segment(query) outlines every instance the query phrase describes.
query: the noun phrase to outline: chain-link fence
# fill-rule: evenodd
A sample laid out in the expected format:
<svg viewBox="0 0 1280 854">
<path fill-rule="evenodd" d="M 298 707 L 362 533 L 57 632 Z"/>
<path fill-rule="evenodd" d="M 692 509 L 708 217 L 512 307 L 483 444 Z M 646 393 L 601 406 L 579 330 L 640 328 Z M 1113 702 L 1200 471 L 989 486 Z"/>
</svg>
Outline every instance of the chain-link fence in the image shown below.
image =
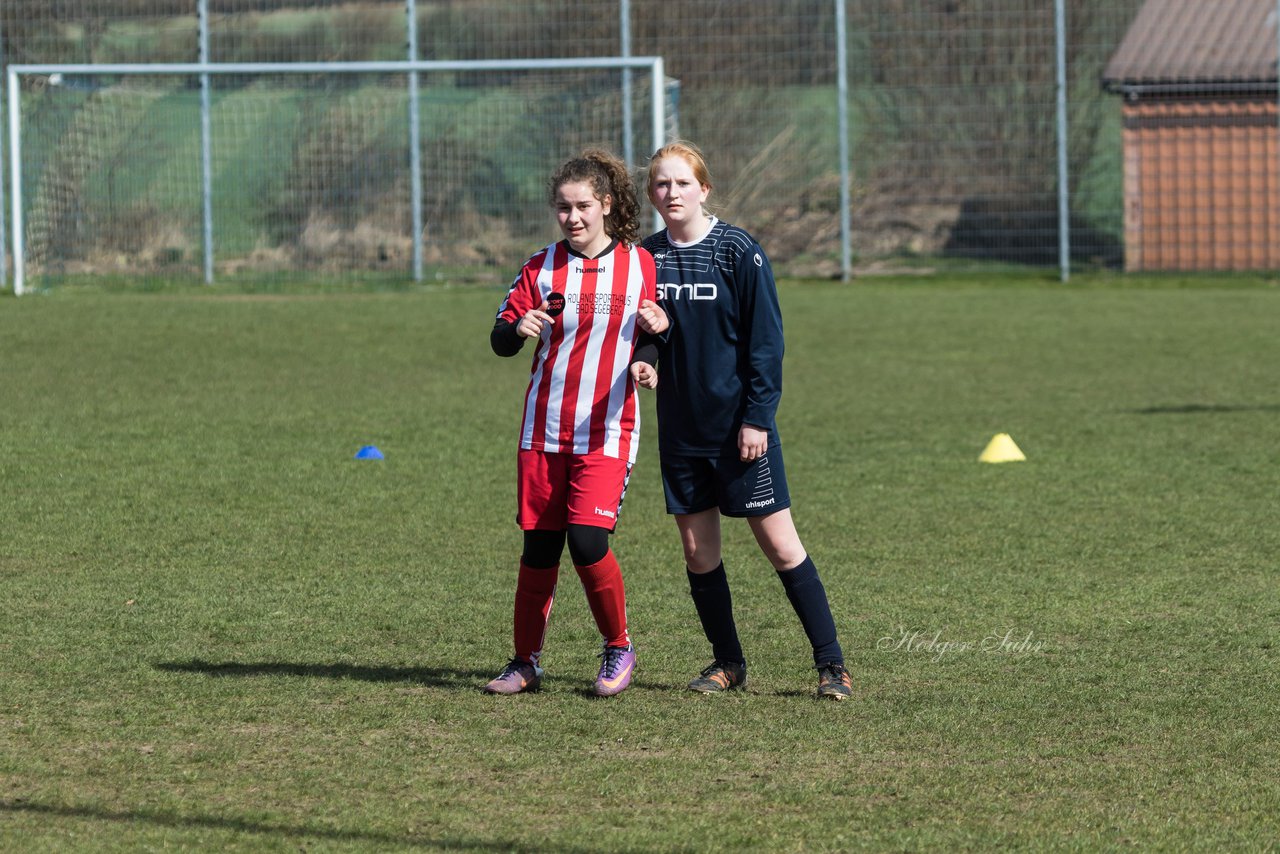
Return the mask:
<svg viewBox="0 0 1280 854">
<path fill-rule="evenodd" d="M 1173 157 L 1155 143 L 1139 152 L 1136 128 L 1188 127 L 1187 115 L 1128 116 L 1125 104 L 1142 98 L 1123 80 L 1103 84 L 1107 69 L 1143 9 L 1155 4 L 1177 15 L 1178 0 L 1065 0 L 1061 28 L 1053 0 L 873 0 L 845 5 L 849 162 L 841 164 L 837 3 L 832 0 L 685 0 L 533 0 L 6 0 L 0 10 L 0 61 L 7 64 L 198 62 L 204 37 L 209 62 L 404 61 L 411 41 L 418 60 L 626 56 L 663 56 L 680 135 L 701 144 L 712 165 L 716 211 L 755 233 L 784 274 L 825 276 L 906 269 L 1057 267 L 1067 246 L 1073 267 L 1157 267 L 1132 247 L 1152 221 Z M 239 139 L 274 138 L 269 174 L 258 156 L 241 159 L 214 135 L 215 197 L 236 199 L 248 212 L 214 244 L 219 271 L 322 264 L 324 245 L 346 245 L 334 273 L 374 269 L 408 272 L 405 152 L 399 137 L 403 78 L 383 79 L 375 91 L 319 74 L 297 83 L 306 93 L 266 95 L 260 80 L 230 79 L 214 89 L 214 119 L 238 126 Z M 160 188 L 154 177 L 199 181 L 191 80 L 159 86 L 86 75 L 24 79 L 18 101 L 31 143 L 23 145 L 24 206 L 56 190 L 70 207 L 55 212 L 64 233 L 32 236 L 51 241 L 44 276 L 92 272 L 105 264 L 119 272 L 176 274 L 198 271 L 199 233 L 175 228 L 174 203 L 198 204 L 198 193 Z M 523 199 L 540 206 L 540 181 L 584 136 L 560 132 L 607 108 L 572 93 L 596 84 L 566 81 L 561 107 L 531 115 L 501 103 L 532 90 L 518 72 L 501 79 L 463 74 L 422 82 L 422 208 L 428 267 L 454 276 L 506 274 L 541 237 L 555 237 L 549 214 L 540 236 L 508 223 Z M 1268 188 L 1278 182 L 1275 51 L 1268 70 L 1249 91 L 1260 148 L 1228 157 L 1232 180 Z M 1267 221 L 1239 232 L 1238 240 L 1274 244 L 1275 190 L 1248 201 L 1248 210 L 1210 211 L 1209 219 Z M 589 141 L 631 152 L 638 167 L 649 151 L 647 125 L 625 112 Z M 1211 158 L 1180 155 L 1173 170 L 1212 184 Z M 1242 267 L 1278 264 L 1256 246 L 1251 253 L 1201 266 Z M 283 251 L 309 231 L 331 230 L 318 252 Z M 1225 15 L 1269 6 L 1273 0 L 1221 0 Z M 465 111 L 477 110 L 508 127 L 467 122 Z M 233 112 L 255 95 L 264 100 L 258 113 Z M 1276 39 L 1275 11 L 1262 24 L 1264 38 Z M 379 240 L 356 237 L 372 221 Z M 69 152 L 78 144 L 87 151 L 78 167 Z M 606 84 L 606 91 L 630 91 L 625 80 Z M 1218 139 L 1221 128 L 1203 126 L 1204 139 Z M 1184 104 L 1194 89 L 1165 96 Z M 357 202 L 343 189 L 359 185 Z"/>
</svg>

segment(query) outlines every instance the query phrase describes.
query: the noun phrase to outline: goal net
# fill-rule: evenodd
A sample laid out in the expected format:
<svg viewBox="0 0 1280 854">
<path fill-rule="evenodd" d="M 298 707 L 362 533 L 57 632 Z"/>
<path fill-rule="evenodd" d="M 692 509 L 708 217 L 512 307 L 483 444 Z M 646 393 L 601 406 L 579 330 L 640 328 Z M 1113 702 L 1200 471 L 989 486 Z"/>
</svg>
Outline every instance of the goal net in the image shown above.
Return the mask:
<svg viewBox="0 0 1280 854">
<path fill-rule="evenodd" d="M 321 64 L 306 66 L 182 66 L 160 72 L 123 66 L 11 66 L 9 92 L 21 111 L 9 127 L 15 290 L 31 290 L 87 282 L 249 278 L 256 281 L 402 280 L 421 273 L 428 281 L 504 277 L 537 248 L 559 236 L 548 206 L 546 181 L 555 164 L 589 146 L 600 146 L 642 162 L 669 131 L 675 97 L 661 73 L 661 59 L 591 59 L 592 67 L 559 67 L 557 61 Z M 410 70 L 418 75 L 416 110 L 410 102 Z M 196 68 L 212 69 L 207 97 Z"/>
</svg>

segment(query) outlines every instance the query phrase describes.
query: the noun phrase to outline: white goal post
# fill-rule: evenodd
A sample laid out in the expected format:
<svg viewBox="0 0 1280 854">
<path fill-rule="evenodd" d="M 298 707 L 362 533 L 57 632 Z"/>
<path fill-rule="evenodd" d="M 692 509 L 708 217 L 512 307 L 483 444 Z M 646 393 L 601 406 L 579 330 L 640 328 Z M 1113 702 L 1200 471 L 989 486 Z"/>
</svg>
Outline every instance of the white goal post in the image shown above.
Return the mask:
<svg viewBox="0 0 1280 854">
<path fill-rule="evenodd" d="M 221 75 L 405 75 L 409 81 L 428 73 L 523 72 L 578 70 L 648 70 L 651 79 L 650 124 L 652 151 L 661 146 L 668 136 L 667 88 L 662 57 L 644 56 L 514 60 L 257 63 L 55 64 L 13 64 L 7 70 L 10 197 L 14 292 L 20 296 L 27 288 L 24 212 L 22 79 L 38 76 L 58 83 L 76 77 L 176 76 L 199 79 L 204 96 L 201 115 L 199 172 L 201 177 L 203 256 L 206 283 L 212 281 L 215 231 L 210 198 L 213 193 L 210 154 L 212 144 L 209 126 L 209 78 Z M 421 193 L 423 178 L 419 161 L 421 123 L 417 98 L 409 97 L 407 107 L 409 184 L 415 189 L 411 204 L 414 278 L 420 277 L 423 233 Z M 630 91 L 616 96 L 629 109 Z"/>
</svg>

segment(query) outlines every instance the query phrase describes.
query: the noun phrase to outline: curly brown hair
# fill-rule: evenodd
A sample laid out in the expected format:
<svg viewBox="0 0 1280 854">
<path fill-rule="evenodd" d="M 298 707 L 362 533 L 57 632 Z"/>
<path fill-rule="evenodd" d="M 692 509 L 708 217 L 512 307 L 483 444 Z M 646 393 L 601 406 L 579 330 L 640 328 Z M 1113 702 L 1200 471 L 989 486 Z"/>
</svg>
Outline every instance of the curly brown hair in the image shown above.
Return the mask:
<svg viewBox="0 0 1280 854">
<path fill-rule="evenodd" d="M 611 237 L 629 246 L 637 244 L 640 236 L 639 208 L 633 179 L 625 163 L 618 157 L 602 149 L 586 149 L 578 156 L 563 163 L 553 174 L 548 185 L 550 202 L 554 205 L 558 189 L 564 184 L 574 182 L 588 183 L 597 198 L 603 201 L 608 197 L 612 207 L 604 222 L 604 230 Z"/>
</svg>

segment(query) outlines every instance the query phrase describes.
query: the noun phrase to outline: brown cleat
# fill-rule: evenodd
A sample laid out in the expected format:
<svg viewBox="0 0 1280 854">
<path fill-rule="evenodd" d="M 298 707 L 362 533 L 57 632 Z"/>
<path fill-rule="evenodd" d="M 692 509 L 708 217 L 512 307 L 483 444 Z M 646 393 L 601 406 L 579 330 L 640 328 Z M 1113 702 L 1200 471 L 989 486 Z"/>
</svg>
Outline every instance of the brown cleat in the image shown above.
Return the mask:
<svg viewBox="0 0 1280 854">
<path fill-rule="evenodd" d="M 818 667 L 819 675 L 819 685 L 817 691 L 817 698 L 826 698 L 841 701 L 852 697 L 852 689 L 850 673 L 841 662 L 832 662 Z"/>
<path fill-rule="evenodd" d="M 732 689 L 745 687 L 747 680 L 747 676 L 745 663 L 721 661 L 717 660 L 702 671 L 699 676 L 692 680 L 688 685 L 689 690 L 707 694 L 718 693 Z"/>
</svg>

